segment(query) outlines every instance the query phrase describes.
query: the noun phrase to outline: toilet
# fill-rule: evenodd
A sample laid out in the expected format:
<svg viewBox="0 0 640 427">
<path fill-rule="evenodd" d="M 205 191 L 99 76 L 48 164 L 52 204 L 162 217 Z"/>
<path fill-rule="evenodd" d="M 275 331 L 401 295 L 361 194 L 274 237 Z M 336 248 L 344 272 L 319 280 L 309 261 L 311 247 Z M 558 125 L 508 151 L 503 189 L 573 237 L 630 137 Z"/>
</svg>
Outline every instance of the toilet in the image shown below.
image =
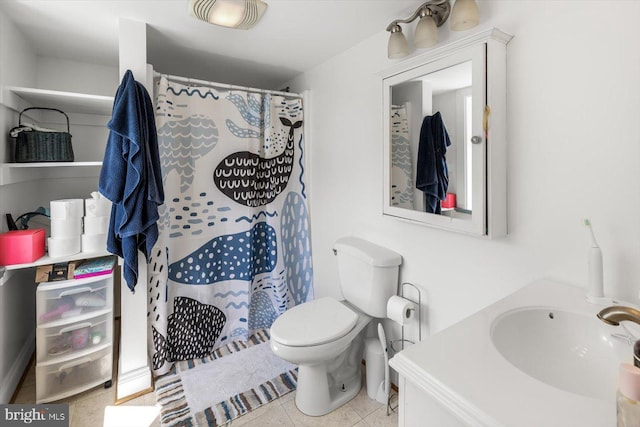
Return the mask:
<svg viewBox="0 0 640 427">
<path fill-rule="evenodd" d="M 298 377 L 295 401 L 297 408 L 306 415 L 319 416 L 329 413 L 355 397 L 361 387 L 361 365 L 366 327 L 373 318 L 385 318 L 388 299 L 397 293 L 398 273 L 402 258 L 395 252 L 357 237 L 345 237 L 336 241 L 333 248 L 337 259 L 339 279 L 344 300 L 340 301 L 331 297 L 324 297 L 295 306 L 278 317 L 270 328 L 270 347 L 275 355 L 298 366 Z"/>
</svg>

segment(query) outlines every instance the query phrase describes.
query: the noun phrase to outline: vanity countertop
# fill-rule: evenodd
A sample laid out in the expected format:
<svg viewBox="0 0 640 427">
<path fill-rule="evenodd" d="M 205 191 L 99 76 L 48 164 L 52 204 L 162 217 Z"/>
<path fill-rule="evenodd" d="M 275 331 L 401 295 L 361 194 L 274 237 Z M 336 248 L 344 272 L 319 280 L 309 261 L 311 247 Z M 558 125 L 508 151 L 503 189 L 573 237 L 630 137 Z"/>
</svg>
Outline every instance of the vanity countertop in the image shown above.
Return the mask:
<svg viewBox="0 0 640 427">
<path fill-rule="evenodd" d="M 412 383 L 469 425 L 521 427 L 553 427 L 590 426 L 597 427 L 616 426 L 615 379 L 610 382 L 612 390 L 603 394 L 612 398 L 605 400 L 579 395 L 551 386 L 521 371 L 504 358 L 491 341 L 491 330 L 494 320 L 504 313 L 522 308 L 542 307 L 595 316 L 603 307 L 585 302 L 585 289 L 549 280 L 541 280 L 530 284 L 479 312 L 399 353 L 390 360 L 390 365 L 407 381 Z M 621 329 L 604 325 L 619 334 Z M 628 356 L 631 363 L 632 350 L 629 346 Z M 610 370 L 617 374 L 618 365 Z"/>
</svg>

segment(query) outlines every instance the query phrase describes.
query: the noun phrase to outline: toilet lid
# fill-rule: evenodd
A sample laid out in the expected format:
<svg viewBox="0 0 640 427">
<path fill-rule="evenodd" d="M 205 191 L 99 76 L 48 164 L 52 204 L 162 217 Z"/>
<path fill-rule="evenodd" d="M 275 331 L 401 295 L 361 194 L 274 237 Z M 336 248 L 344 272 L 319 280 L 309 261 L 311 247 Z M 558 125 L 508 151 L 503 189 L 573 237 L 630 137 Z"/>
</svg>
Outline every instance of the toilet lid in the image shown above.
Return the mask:
<svg viewBox="0 0 640 427">
<path fill-rule="evenodd" d="M 306 346 L 317 345 L 332 341 L 345 335 L 356 325 L 358 315 L 347 307 L 333 298 L 325 297 L 298 305 L 282 314 L 274 323 L 271 328 L 271 338 L 284 345 L 291 346 Z"/>
</svg>

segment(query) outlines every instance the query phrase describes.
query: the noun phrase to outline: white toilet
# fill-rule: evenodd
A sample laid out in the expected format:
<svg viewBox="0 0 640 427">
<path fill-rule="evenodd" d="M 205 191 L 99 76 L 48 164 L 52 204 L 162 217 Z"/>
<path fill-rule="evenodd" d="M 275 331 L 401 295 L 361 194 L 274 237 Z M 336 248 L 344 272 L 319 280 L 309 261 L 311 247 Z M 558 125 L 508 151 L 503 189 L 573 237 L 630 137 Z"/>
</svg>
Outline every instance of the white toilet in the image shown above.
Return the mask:
<svg viewBox="0 0 640 427">
<path fill-rule="evenodd" d="M 357 237 L 346 237 L 338 240 L 334 245 L 334 252 L 337 257 L 340 284 L 345 301 L 339 301 L 328 296 L 298 305 L 282 314 L 272 325 L 270 345 L 274 354 L 298 366 L 298 380 L 295 402 L 299 410 L 307 415 L 316 416 L 327 414 L 352 399 L 361 388 L 361 363 L 363 354 L 365 328 L 372 318 L 386 318 L 387 301 L 397 290 L 399 264 L 402 260 L 400 254 Z"/>
</svg>

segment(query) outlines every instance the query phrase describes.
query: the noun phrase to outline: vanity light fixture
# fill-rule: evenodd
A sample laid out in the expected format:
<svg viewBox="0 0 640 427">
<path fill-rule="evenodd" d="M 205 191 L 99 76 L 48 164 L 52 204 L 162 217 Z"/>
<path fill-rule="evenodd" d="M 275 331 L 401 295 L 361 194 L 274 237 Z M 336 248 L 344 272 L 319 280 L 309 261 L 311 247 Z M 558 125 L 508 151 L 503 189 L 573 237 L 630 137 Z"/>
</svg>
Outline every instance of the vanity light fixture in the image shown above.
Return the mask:
<svg viewBox="0 0 640 427">
<path fill-rule="evenodd" d="M 388 45 L 388 59 L 394 59 L 401 58 L 409 54 L 409 47 L 407 39 L 403 33 L 400 23 L 412 23 L 415 19 L 420 18 L 415 30 L 413 45 L 418 48 L 425 48 L 433 46 L 438 43 L 438 34 L 437 29 L 451 16 L 451 29 L 455 31 L 467 30 L 477 25 L 479 20 L 476 0 L 456 0 L 452 9 L 449 0 L 431 0 L 424 3 L 408 18 L 394 20 L 385 29 L 391 33 Z"/>
<path fill-rule="evenodd" d="M 188 7 L 189 14 L 203 21 L 213 24 L 230 28 L 245 29 L 249 29 L 256 25 L 258 21 L 262 18 L 267 8 L 267 4 L 261 0 L 189 0 Z"/>
</svg>

